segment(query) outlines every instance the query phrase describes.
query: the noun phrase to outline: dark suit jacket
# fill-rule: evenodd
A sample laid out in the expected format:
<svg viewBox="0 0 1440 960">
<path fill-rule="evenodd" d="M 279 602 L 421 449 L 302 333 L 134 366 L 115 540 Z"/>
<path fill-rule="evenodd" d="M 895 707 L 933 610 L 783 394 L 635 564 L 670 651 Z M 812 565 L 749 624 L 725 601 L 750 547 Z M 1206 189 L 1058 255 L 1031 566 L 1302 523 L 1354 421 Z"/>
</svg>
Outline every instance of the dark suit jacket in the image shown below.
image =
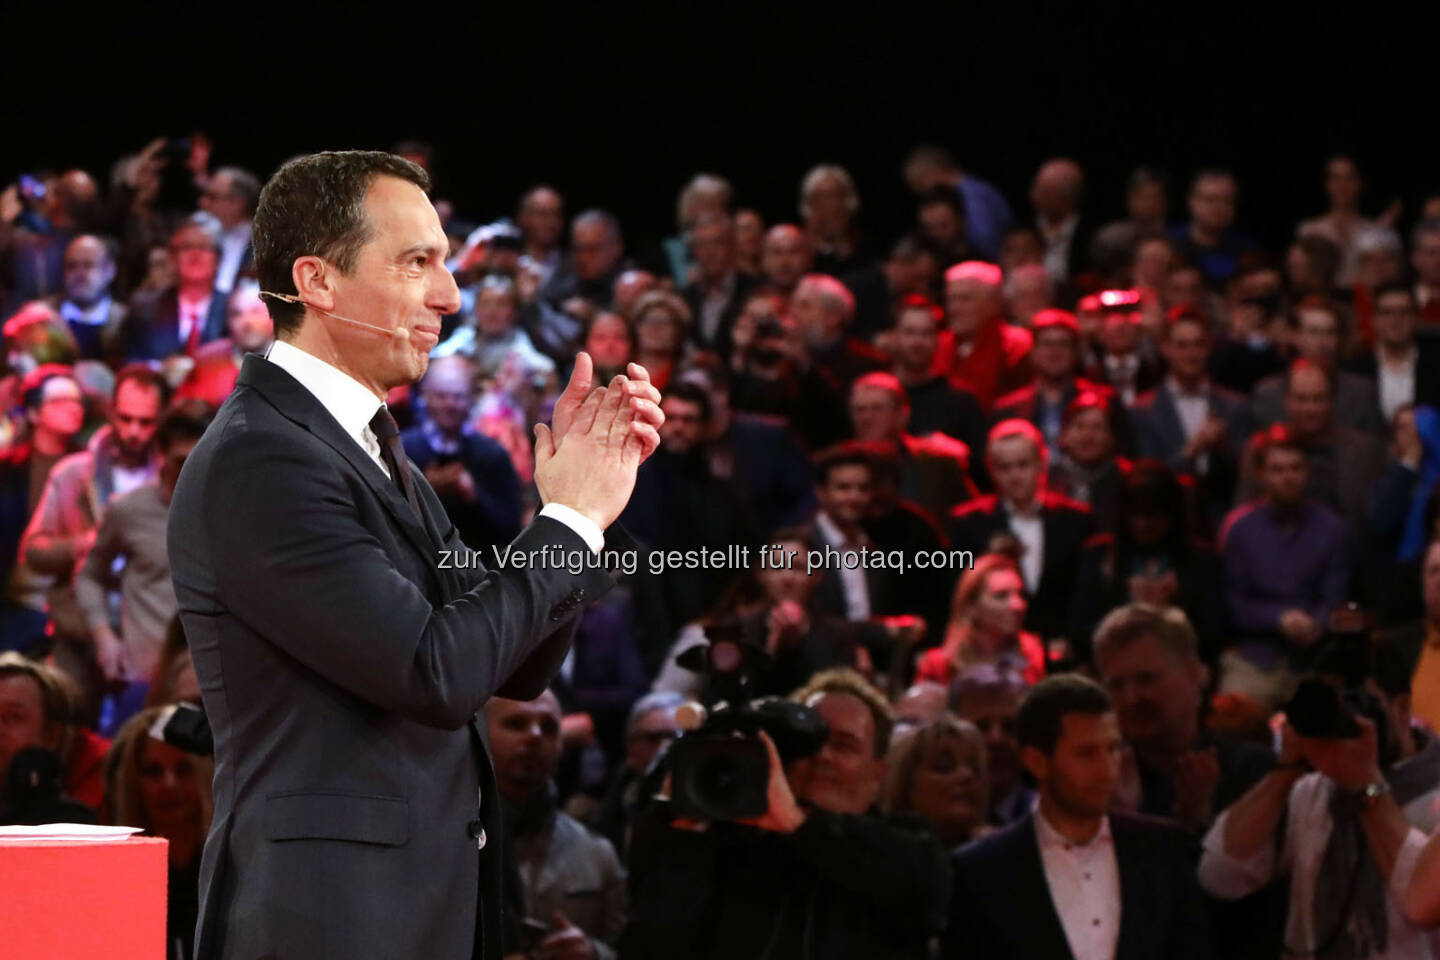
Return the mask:
<svg viewBox="0 0 1440 960">
<path fill-rule="evenodd" d="M 728 362 L 732 348 L 731 331 L 735 320 L 743 309 L 745 300 L 756 285 L 756 279 L 737 270 L 732 290 L 721 312 L 720 321 L 713 337 L 707 340 L 702 331 L 702 311 L 705 295 L 697 284 L 687 285 L 682 292 L 682 297 L 691 310 L 692 320 L 689 331 L 692 341 L 699 346 L 715 351 L 720 357 Z"/>
<path fill-rule="evenodd" d="M 127 313 L 126 305 L 112 296 L 104 323 L 93 325 L 66 321 L 77 342 L 78 354 L 81 359 L 100 359 L 112 364 L 124 361 L 124 344 L 116 342 L 121 334 Z M 60 295 L 45 299 L 50 306 L 58 311 L 66 298 Z"/>
<path fill-rule="evenodd" d="M 1197 476 L 1204 511 L 1211 529 L 1216 529 L 1232 505 L 1241 456 L 1253 430 L 1246 401 L 1240 395 L 1214 384 L 1208 386 L 1209 413 L 1226 424 L 1225 442 L 1206 457 L 1205 472 L 1199 475 L 1195 462 L 1182 456 L 1186 441 L 1175 399 L 1167 381 L 1137 399 L 1129 411 L 1129 420 L 1137 457 L 1159 459 L 1176 471 Z"/>
<path fill-rule="evenodd" d="M 953 857 L 954 876 L 952 908 L 940 955 L 947 960 L 1064 960 L 1073 956 L 1047 881 L 1032 815 L 960 849 Z M 1111 813 L 1109 819 L 1120 880 L 1122 908 L 1115 960 L 1194 960 L 1211 956 L 1208 916 L 1196 880 L 1196 861 L 1188 839 L 1178 826 L 1150 818 Z"/>
<path fill-rule="evenodd" d="M 1043 553 L 1040 582 L 1031 597 L 1023 628 L 1045 637 L 1065 635 L 1069 608 L 1083 546 L 1092 533 L 1092 516 L 1089 507 L 1050 491 L 1042 493 Z M 995 495 L 988 495 L 958 506 L 950 515 L 949 532 L 952 549 L 972 551 L 977 558 L 987 551 L 987 546 L 994 535 L 1009 532 L 1008 515 Z"/>
<path fill-rule="evenodd" d="M 396 485 L 301 384 L 263 358 L 248 355 L 235 390 L 187 461 L 170 508 L 168 544 L 178 605 L 215 740 L 214 815 L 200 874 L 196 958 L 501 956 L 501 874 L 497 788 L 477 713 L 492 694 L 527 700 L 543 692 L 565 654 L 583 603 L 607 592 L 614 580 L 602 569 L 461 568 L 441 560 L 443 550 L 468 554 L 423 475 L 407 462 L 422 507 L 422 523 Z M 585 542 L 565 525 L 539 517 L 513 543 L 515 551 L 586 550 Z M 613 527 L 608 544 L 624 550 L 629 539 Z"/>
<path fill-rule="evenodd" d="M 124 320 L 122 342 L 128 360 L 158 359 L 185 352 L 187 343 L 180 338 L 178 290 L 172 287 L 161 291 L 141 291 L 132 297 L 129 306 L 129 316 Z M 201 343 L 208 343 L 225 336 L 227 332 L 227 297 L 215 291 L 211 298 L 204 328 L 201 335 Z"/>
<path fill-rule="evenodd" d="M 1416 344 L 1417 353 L 1413 402 L 1417 405 L 1423 404 L 1440 405 L 1440 365 L 1440 343 L 1429 337 L 1417 337 Z M 1375 350 L 1368 350 L 1353 357 L 1344 367 L 1347 371 L 1369 380 L 1376 385 L 1377 394 L 1379 387 L 1379 365 Z"/>
</svg>

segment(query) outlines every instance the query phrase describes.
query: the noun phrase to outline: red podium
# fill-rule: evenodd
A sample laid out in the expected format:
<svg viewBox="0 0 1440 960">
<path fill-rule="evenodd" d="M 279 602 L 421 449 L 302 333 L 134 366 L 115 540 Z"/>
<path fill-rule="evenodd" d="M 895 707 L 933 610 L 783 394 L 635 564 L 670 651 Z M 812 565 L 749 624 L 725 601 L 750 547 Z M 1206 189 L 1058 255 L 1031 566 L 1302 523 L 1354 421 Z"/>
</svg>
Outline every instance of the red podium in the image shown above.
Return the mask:
<svg viewBox="0 0 1440 960">
<path fill-rule="evenodd" d="M 0 841 L 0 960 L 163 960 L 166 954 L 167 840 L 160 838 L 133 837 L 109 842 L 62 840 Z"/>
</svg>

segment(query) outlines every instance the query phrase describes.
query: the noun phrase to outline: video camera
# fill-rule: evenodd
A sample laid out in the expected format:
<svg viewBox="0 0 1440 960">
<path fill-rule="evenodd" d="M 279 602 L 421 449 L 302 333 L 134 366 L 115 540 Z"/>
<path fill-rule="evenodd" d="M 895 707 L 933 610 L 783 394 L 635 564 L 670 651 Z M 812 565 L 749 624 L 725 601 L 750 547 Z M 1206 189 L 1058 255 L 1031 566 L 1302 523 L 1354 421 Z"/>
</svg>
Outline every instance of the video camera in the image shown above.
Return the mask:
<svg viewBox="0 0 1440 960">
<path fill-rule="evenodd" d="M 729 820 L 762 816 L 768 809 L 769 753 L 758 735 L 763 730 L 774 742 L 783 763 L 816 754 L 828 738 L 828 727 L 817 712 L 805 706 L 771 697 L 751 699 L 757 674 L 768 662 L 758 619 L 720 621 L 705 628 L 708 645 L 692 647 L 680 656 L 677 664 L 705 676 L 706 720 L 696 729 L 686 732 L 670 747 L 662 766 L 672 775 L 671 806 L 676 816 L 708 821 Z"/>
</svg>

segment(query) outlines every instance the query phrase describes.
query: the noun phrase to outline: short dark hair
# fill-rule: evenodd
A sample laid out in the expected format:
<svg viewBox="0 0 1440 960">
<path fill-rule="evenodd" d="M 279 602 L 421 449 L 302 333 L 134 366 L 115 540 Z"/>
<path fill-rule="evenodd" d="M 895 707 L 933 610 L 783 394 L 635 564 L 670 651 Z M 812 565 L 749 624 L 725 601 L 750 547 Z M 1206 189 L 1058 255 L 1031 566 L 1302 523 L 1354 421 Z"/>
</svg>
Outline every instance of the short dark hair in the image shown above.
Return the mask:
<svg viewBox="0 0 1440 960">
<path fill-rule="evenodd" d="M 240 198 L 243 202 L 247 216 L 253 216 L 261 189 L 260 181 L 254 174 L 243 168 L 235 166 L 226 166 L 216 170 L 214 176 L 227 175 L 230 179 L 230 193 Z"/>
<path fill-rule="evenodd" d="M 874 468 L 870 454 L 866 447 L 856 442 L 843 442 L 818 452 L 813 459 L 814 473 L 817 485 L 823 486 L 828 483 L 831 472 L 840 467 L 853 466 L 864 466 L 873 476 Z"/>
<path fill-rule="evenodd" d="M 696 405 L 700 408 L 700 414 L 703 422 L 708 422 L 711 415 L 711 398 L 707 391 L 693 382 L 679 381 L 665 389 L 662 399 L 674 399 Z"/>
<path fill-rule="evenodd" d="M 1414 288 L 1402 282 L 1389 282 L 1376 287 L 1372 294 L 1372 302 L 1378 305 L 1381 298 L 1390 295 L 1399 294 L 1404 295 L 1410 300 L 1412 307 L 1417 306 L 1418 302 Z"/>
<path fill-rule="evenodd" d="M 302 256 L 318 256 L 335 265 L 345 275 L 351 271 L 361 248 L 371 239 L 373 228 L 366 215 L 365 202 L 370 185 L 380 176 L 390 176 L 405 180 L 428 192 L 432 182 L 422 167 L 393 154 L 375 151 L 332 151 L 297 157 L 283 164 L 261 191 L 253 223 L 253 243 L 257 275 L 262 289 L 279 294 L 297 294 L 292 277 L 293 261 Z M 304 306 L 270 299 L 266 300 L 277 334 L 297 331 L 303 319 Z"/>
<path fill-rule="evenodd" d="M 958 218 L 963 220 L 966 215 L 966 209 L 963 197 L 959 190 L 951 186 L 941 184 L 930 188 L 919 195 L 916 202 L 916 210 L 935 205 L 943 205 L 951 208 Z"/>
<path fill-rule="evenodd" d="M 1074 714 L 1096 716 L 1112 712 L 1113 702 L 1107 691 L 1097 683 L 1078 674 L 1064 673 L 1043 679 L 1029 690 L 1019 706 L 1016 722 L 1017 737 L 1020 748 L 1035 747 L 1047 756 L 1052 755 L 1061 734 L 1064 716 Z"/>
<path fill-rule="evenodd" d="M 135 381 L 144 388 L 158 390 L 160 401 L 162 407 L 168 403 L 170 395 L 169 385 L 160 372 L 144 361 L 136 361 L 123 366 L 116 374 L 112 397 L 117 396 L 122 385 L 128 381 Z"/>
<path fill-rule="evenodd" d="M 213 410 L 206 401 L 195 399 L 178 400 L 174 406 L 163 414 L 156 429 L 155 439 L 156 449 L 165 451 L 178 441 L 198 441 L 204 433 L 213 415 Z"/>
</svg>

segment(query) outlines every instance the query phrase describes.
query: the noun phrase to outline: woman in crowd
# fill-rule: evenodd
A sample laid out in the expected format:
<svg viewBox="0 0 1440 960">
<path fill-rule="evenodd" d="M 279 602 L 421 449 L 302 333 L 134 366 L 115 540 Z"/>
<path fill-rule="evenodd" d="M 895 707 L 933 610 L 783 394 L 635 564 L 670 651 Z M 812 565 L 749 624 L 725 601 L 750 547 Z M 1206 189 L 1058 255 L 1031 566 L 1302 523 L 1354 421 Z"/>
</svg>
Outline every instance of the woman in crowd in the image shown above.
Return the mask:
<svg viewBox="0 0 1440 960">
<path fill-rule="evenodd" d="M 106 763 L 113 823 L 141 828 L 148 834 L 169 840 L 169 888 L 167 923 L 167 960 L 189 960 L 197 917 L 200 857 L 213 812 L 211 787 L 214 771 L 210 758 L 189 754 L 151 735 L 151 729 L 165 710 L 154 706 L 135 715 L 119 730 Z"/>
<path fill-rule="evenodd" d="M 691 322 L 690 310 L 680 298 L 666 291 L 656 290 L 643 295 L 637 303 L 634 312 L 635 343 L 634 360 L 649 371 L 652 383 L 663 392 L 672 374 L 679 367 L 686 344 L 686 332 Z"/>
<path fill-rule="evenodd" d="M 1020 629 L 1028 607 L 1021 575 L 1014 560 L 1002 554 L 988 554 L 979 558 L 961 578 L 954 594 L 949 622 L 942 645 L 925 653 L 918 662 L 916 681 L 927 680 L 947 685 L 963 669 L 979 663 L 1013 662 L 1028 683 L 1036 683 L 1045 674 L 1045 651 L 1039 637 Z"/>
<path fill-rule="evenodd" d="M 983 735 L 975 726 L 946 712 L 918 729 L 894 739 L 887 756 L 887 772 L 880 798 L 881 809 L 888 814 L 909 813 L 921 816 L 930 822 L 942 844 L 952 849 L 972 840 L 983 830 L 989 799 L 986 747 Z"/>
<path fill-rule="evenodd" d="M 617 375 L 623 374 L 632 358 L 635 341 L 635 334 L 628 321 L 618 312 L 600 311 L 593 316 L 586 327 L 584 338 L 584 348 L 591 356 L 594 366 L 594 383 L 607 383 Z"/>
</svg>

